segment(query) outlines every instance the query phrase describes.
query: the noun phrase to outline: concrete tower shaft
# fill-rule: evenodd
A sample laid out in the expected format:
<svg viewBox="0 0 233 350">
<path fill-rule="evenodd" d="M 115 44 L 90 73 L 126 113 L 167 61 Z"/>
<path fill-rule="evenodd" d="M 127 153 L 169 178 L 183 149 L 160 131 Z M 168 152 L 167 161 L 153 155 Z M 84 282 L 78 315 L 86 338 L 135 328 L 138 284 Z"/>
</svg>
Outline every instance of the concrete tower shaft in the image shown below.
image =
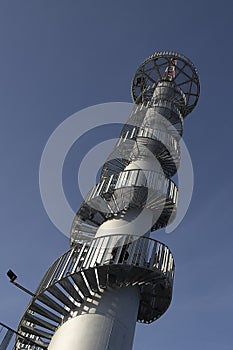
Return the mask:
<svg viewBox="0 0 233 350">
<path fill-rule="evenodd" d="M 19 325 L 18 332 L 24 336 L 29 337 L 38 344 L 38 349 L 61 350 L 116 350 L 120 349 L 131 350 L 136 321 L 150 323 L 158 319 L 167 309 L 171 303 L 174 272 L 174 259 L 168 247 L 162 243 L 150 238 L 150 232 L 166 226 L 174 219 L 177 206 L 178 190 L 171 178 L 176 172 L 179 166 L 180 156 L 179 141 L 183 133 L 184 117 L 190 113 L 197 103 L 200 88 L 198 76 L 195 67 L 186 57 L 172 52 L 156 52 L 140 65 L 132 81 L 132 95 L 135 103 L 131 115 L 122 129 L 119 139 L 102 168 L 99 182 L 90 190 L 75 217 L 71 229 L 71 249 L 55 261 L 42 280 Z M 17 337 L 17 345 L 19 349 L 26 349 L 23 338 Z"/>
</svg>

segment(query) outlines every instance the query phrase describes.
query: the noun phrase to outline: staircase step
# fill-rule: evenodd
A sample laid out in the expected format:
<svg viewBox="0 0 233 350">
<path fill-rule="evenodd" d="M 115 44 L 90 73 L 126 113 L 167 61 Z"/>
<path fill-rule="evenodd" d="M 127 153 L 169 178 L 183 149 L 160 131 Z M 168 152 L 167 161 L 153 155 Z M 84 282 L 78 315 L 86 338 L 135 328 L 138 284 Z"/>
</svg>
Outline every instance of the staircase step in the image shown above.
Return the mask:
<svg viewBox="0 0 233 350">
<path fill-rule="evenodd" d="M 20 344 L 20 346 L 23 345 L 24 347 L 19 347 L 20 350 L 21 349 L 29 349 L 27 350 L 34 349 L 39 350 L 43 349 L 47 349 L 49 343 L 38 340 L 35 339 L 35 340 L 18 335 L 17 338 L 17 340 Z M 18 348 L 13 348 L 13 350 L 19 349 Z M 30 347 L 27 346 L 30 345 Z M 36 348 L 34 347 L 37 346 Z"/>
<path fill-rule="evenodd" d="M 77 286 L 81 292 L 85 297 L 89 297 L 90 295 L 90 291 L 81 273 L 77 274 L 75 274 L 71 276 L 72 279 Z"/>
<path fill-rule="evenodd" d="M 106 288 L 107 284 L 107 280 L 108 268 L 107 266 L 102 266 L 99 268 L 97 267 L 98 276 L 99 282 L 100 287 L 102 288 Z"/>
<path fill-rule="evenodd" d="M 59 324 L 61 323 L 62 319 L 62 318 L 56 315 L 42 306 L 34 302 L 30 307 L 30 310 L 39 314 Z"/>
<path fill-rule="evenodd" d="M 53 334 L 43 331 L 39 329 L 34 328 L 26 325 L 21 325 L 20 330 L 21 328 L 21 332 L 29 333 L 30 334 L 41 337 L 47 339 L 51 339 L 53 335 Z"/>
<path fill-rule="evenodd" d="M 73 299 L 81 303 L 83 300 L 76 289 L 75 289 L 73 285 L 68 278 L 66 278 L 64 279 L 59 281 L 59 283 Z"/>
<path fill-rule="evenodd" d="M 141 284 L 150 283 L 148 282 L 154 283 L 158 281 L 158 282 L 163 280 L 164 278 L 160 273 L 154 272 L 146 273 L 145 271 L 144 275 L 141 276 L 136 279 L 135 277 L 135 283 L 137 284 Z"/>
<path fill-rule="evenodd" d="M 25 315 L 25 320 L 30 322 L 34 324 L 45 328 L 51 331 L 55 331 L 57 327 L 54 325 L 44 320 L 39 318 L 31 313 L 27 312 Z"/>
<path fill-rule="evenodd" d="M 96 278 L 95 269 L 93 268 L 89 268 L 89 269 L 84 271 L 85 276 L 92 291 L 97 292 L 99 291 L 98 284 Z"/>
<path fill-rule="evenodd" d="M 117 284 L 122 285 L 129 285 L 133 284 L 135 275 L 136 272 L 138 275 L 137 269 L 134 268 L 134 267 L 122 264 L 117 264 L 119 265 L 110 265 L 109 268 L 109 274 L 114 275 L 115 275 L 116 281 Z M 111 266 L 113 266 L 112 270 L 111 267 Z"/>
<path fill-rule="evenodd" d="M 53 296 L 59 300 L 66 306 L 72 310 L 76 305 L 55 285 L 52 285 L 47 291 L 53 295 Z"/>
<path fill-rule="evenodd" d="M 40 295 L 39 295 L 37 299 L 48 306 L 56 311 L 60 314 L 64 316 L 69 314 L 67 310 L 63 309 L 65 308 L 63 307 L 46 295 L 44 294 Z"/>
</svg>

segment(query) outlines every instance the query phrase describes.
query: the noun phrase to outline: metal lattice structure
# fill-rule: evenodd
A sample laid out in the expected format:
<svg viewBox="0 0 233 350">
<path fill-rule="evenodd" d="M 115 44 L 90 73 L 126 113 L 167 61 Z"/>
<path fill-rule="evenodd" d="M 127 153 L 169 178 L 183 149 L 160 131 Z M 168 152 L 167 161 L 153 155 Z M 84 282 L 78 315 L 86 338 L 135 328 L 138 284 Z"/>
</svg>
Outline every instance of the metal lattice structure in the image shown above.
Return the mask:
<svg viewBox="0 0 233 350">
<path fill-rule="evenodd" d="M 140 297 L 137 318 L 139 322 L 150 323 L 159 318 L 167 309 L 171 301 L 174 272 L 174 259 L 168 247 L 162 243 L 150 238 L 147 231 L 138 236 L 131 225 L 131 232 L 100 235 L 99 230 L 104 224 L 114 220 L 124 220 L 131 211 L 138 210 L 153 214 L 149 230 L 153 231 L 164 227 L 174 219 L 176 213 L 178 193 L 177 187 L 171 179 L 179 167 L 180 157 L 179 141 L 183 133 L 184 118 L 191 112 L 197 103 L 200 91 L 198 75 L 194 66 L 185 56 L 172 52 L 156 52 L 142 63 L 136 72 L 132 82 L 132 94 L 135 104 L 132 113 L 122 130 L 118 141 L 102 168 L 99 182 L 90 190 L 75 217 L 71 229 L 71 249 L 56 260 L 45 275 L 20 322 L 17 334 L 22 334 L 23 338 L 17 337 L 16 349 L 36 349 L 25 344 L 25 338 L 32 338 L 37 350 L 47 348 L 56 330 L 69 320 L 84 312 L 82 307 L 90 297 L 97 294 L 101 297 L 108 288 L 138 287 Z M 144 167 L 136 164 L 144 164 Z"/>
</svg>

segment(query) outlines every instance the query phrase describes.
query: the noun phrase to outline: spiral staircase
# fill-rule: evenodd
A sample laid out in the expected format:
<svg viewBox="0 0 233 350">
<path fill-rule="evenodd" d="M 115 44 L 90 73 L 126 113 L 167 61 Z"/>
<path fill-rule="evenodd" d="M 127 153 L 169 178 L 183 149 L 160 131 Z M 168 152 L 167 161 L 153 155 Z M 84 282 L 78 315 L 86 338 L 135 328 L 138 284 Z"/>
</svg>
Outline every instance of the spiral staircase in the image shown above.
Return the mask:
<svg viewBox="0 0 233 350">
<path fill-rule="evenodd" d="M 126 286 L 138 286 L 140 293 L 140 300 L 137 318 L 138 322 L 150 323 L 158 319 L 168 308 L 171 302 L 175 266 L 172 254 L 166 245 L 147 236 L 139 236 L 129 231 L 127 235 L 118 234 L 95 237 L 97 230 L 105 222 L 114 218 L 122 217 L 133 208 L 140 210 L 149 209 L 154 214 L 151 232 L 164 227 L 175 218 L 178 196 L 178 190 L 171 178 L 178 170 L 180 159 L 179 141 L 183 133 L 183 121 L 196 105 L 200 90 L 199 81 L 196 69 L 186 57 L 173 52 L 156 52 L 141 64 L 132 80 L 132 94 L 135 104 L 132 113 L 122 130 L 117 143 L 102 168 L 99 182 L 90 190 L 77 213 L 72 224 L 70 241 L 71 249 L 56 260 L 46 273 L 28 306 L 19 324 L 14 349 L 47 349 L 55 331 L 69 319 L 75 316 L 80 305 L 93 294 L 101 294 L 107 287 L 120 288 Z M 156 169 L 129 169 L 128 166 L 139 159 L 154 159 L 161 165 Z M 28 344 L 27 339 L 34 343 Z"/>
</svg>

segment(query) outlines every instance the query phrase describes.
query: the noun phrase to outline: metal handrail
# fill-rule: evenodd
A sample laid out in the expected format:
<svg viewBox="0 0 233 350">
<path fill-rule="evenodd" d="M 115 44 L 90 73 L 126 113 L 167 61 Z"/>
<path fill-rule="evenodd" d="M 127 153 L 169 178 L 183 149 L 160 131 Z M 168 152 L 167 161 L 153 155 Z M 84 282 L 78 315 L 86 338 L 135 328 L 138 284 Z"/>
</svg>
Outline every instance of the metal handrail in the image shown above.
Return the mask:
<svg viewBox="0 0 233 350">
<path fill-rule="evenodd" d="M 17 336 L 18 338 L 23 340 L 24 341 L 24 345 L 26 345 L 28 350 L 43 350 L 47 348 L 42 345 L 40 345 L 31 339 L 28 338 L 23 335 L 2 322 L 0 322 L 0 326 L 2 327 L 1 332 L 3 328 L 4 330 L 5 328 L 6 332 L 10 332 L 11 333 L 11 337 L 13 337 L 13 335 Z M 12 350 L 12 342 L 9 342 L 8 346 L 3 343 L 0 344 L 0 349 L 7 350 Z M 15 344 L 13 348 L 13 350 L 17 350 L 21 348 L 16 345 L 18 344 Z M 1 345 L 3 345 L 2 349 L 1 346 Z"/>
<path fill-rule="evenodd" d="M 133 265 L 147 270 L 158 271 L 165 277 L 168 282 L 172 284 L 174 275 L 174 270 L 175 268 L 172 254 L 169 248 L 164 244 L 151 238 L 137 236 L 135 235 L 116 235 L 108 235 L 95 238 L 90 242 L 82 245 L 75 246 L 60 257 L 54 263 L 39 286 L 36 293 L 38 294 L 60 280 L 81 270 L 86 270 L 95 266 L 115 264 L 128 265 Z"/>
<path fill-rule="evenodd" d="M 172 201 L 174 203 L 173 199 L 170 195 L 170 187 L 176 187 L 175 183 L 170 179 L 166 177 L 161 173 L 159 171 L 138 169 L 133 169 L 129 170 L 125 170 L 114 176 L 109 179 L 105 178 L 100 182 L 95 185 L 89 192 L 86 197 L 85 202 L 87 203 L 93 198 L 97 197 L 108 191 L 110 187 L 113 191 L 116 189 L 133 186 L 137 187 L 141 187 L 141 186 L 150 188 L 156 190 L 161 189 L 161 194 L 169 197 Z M 163 181 L 163 186 L 157 186 L 162 183 Z M 153 177 L 153 181 L 150 181 L 151 177 Z M 135 181 L 132 181 L 133 177 Z"/>
</svg>

